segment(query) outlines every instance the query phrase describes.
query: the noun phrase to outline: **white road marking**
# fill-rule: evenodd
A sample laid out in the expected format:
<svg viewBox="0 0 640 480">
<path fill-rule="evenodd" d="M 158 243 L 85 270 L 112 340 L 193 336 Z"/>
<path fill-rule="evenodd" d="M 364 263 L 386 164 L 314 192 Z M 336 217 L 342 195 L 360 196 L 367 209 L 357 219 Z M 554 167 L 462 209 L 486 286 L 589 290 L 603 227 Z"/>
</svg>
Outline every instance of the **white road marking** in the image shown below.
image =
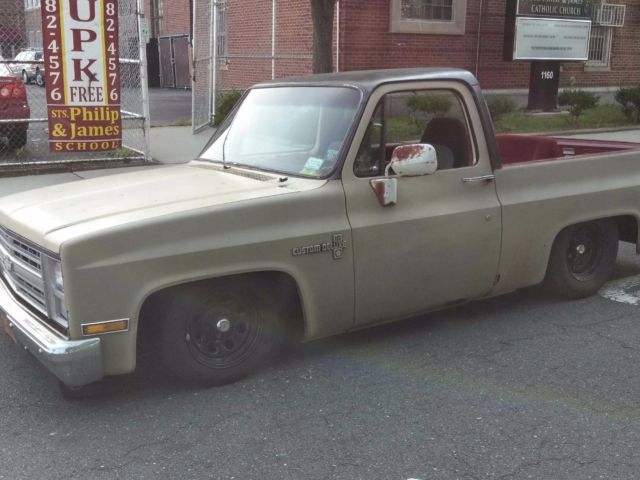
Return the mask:
<svg viewBox="0 0 640 480">
<path fill-rule="evenodd" d="M 599 291 L 599 294 L 603 297 L 620 303 L 624 303 L 632 305 L 640 305 L 640 275 L 636 275 L 609 282 L 602 287 Z"/>
</svg>

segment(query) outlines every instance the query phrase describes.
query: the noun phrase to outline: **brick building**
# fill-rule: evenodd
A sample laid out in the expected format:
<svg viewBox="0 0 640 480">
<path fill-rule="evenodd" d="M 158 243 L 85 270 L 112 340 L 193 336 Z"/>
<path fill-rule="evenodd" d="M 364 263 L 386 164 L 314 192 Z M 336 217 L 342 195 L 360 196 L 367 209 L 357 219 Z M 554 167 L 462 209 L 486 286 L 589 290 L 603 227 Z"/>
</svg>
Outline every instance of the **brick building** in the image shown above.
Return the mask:
<svg viewBox="0 0 640 480">
<path fill-rule="evenodd" d="M 530 62 L 503 60 L 506 10 L 506 0 L 339 0 L 336 9 L 334 52 L 334 67 L 340 70 L 374 69 L 381 68 L 444 66 L 465 68 L 475 73 L 485 89 L 517 91 L 526 90 L 529 84 Z M 219 89 L 244 88 L 254 83 L 269 78 L 311 72 L 312 26 L 309 0 L 226 0 L 219 26 Z M 604 91 L 623 85 L 640 84 L 640 0 L 607 1 L 624 6 L 624 25 L 619 27 L 601 25 L 602 19 L 592 25 L 588 62 L 564 62 L 560 86 L 575 82 L 577 86 Z"/>
<path fill-rule="evenodd" d="M 465 68 L 475 73 L 486 90 L 526 91 L 529 83 L 530 62 L 503 60 L 506 11 L 507 0 L 339 0 L 336 6 L 334 37 L 334 69 L 345 70 L 380 68 L 444 66 Z M 242 89 L 266 79 L 310 73 L 313 35 L 309 0 L 215 0 L 219 6 L 217 31 L 218 85 L 219 90 Z M 619 28 L 594 22 L 592 29 L 588 62 L 564 62 L 560 85 L 565 86 L 572 82 L 581 87 L 605 91 L 624 85 L 640 84 L 640 0 L 607 0 L 607 4 L 624 5 L 624 23 Z M 190 86 L 188 43 L 195 9 L 198 18 L 208 7 L 210 0 L 145 0 L 149 32 L 157 47 L 149 56 L 150 64 L 157 58 L 164 66 L 164 77 L 168 73 L 167 65 L 173 65 L 174 86 Z M 41 46 L 40 0 L 4 0 L 17 5 L 7 10 L 21 18 L 4 15 L 0 18 L 0 45 L 6 50 Z M 16 36 L 16 29 L 23 21 L 25 26 Z M 13 43 L 2 42 L 10 34 Z M 209 45 L 195 45 L 203 51 Z"/>
<path fill-rule="evenodd" d="M 24 26 L 24 8 L 23 4 L 24 0 L 2 0 L 2 12 L 0 15 L 0 56 L 4 58 L 13 58 L 20 49 L 24 47 L 25 38 L 23 24 Z"/>
</svg>

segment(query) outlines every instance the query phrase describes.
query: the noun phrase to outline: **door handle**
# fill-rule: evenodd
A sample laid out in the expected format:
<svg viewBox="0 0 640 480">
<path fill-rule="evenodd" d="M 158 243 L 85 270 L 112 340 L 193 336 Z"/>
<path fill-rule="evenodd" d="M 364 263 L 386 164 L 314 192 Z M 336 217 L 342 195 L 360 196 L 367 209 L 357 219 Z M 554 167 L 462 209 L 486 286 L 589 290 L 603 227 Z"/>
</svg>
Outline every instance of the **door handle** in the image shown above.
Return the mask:
<svg viewBox="0 0 640 480">
<path fill-rule="evenodd" d="M 461 180 L 465 183 L 488 182 L 495 180 L 495 175 L 493 174 L 487 174 L 489 175 L 485 175 L 473 177 L 466 177 Z"/>
</svg>

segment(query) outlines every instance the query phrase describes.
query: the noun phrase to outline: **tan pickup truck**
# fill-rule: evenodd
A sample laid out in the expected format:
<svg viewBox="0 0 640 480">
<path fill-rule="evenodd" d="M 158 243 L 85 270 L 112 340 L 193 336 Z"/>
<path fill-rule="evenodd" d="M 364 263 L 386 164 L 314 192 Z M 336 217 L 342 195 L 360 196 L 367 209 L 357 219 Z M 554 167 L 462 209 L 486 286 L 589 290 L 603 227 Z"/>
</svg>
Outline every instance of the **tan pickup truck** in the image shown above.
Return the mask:
<svg viewBox="0 0 640 480">
<path fill-rule="evenodd" d="M 576 298 L 594 293 L 609 278 L 620 241 L 637 243 L 640 214 L 640 145 L 513 135 L 496 135 L 477 80 L 468 72 L 448 68 L 340 73 L 261 84 L 249 90 L 197 160 L 179 166 L 165 166 L 45 188 L 5 197 L 0 202 L 0 315 L 7 333 L 31 352 L 70 389 L 134 370 L 141 344 L 154 345 L 168 368 L 183 378 L 216 384 L 236 380 L 262 364 L 285 340 L 311 340 L 507 292 L 542 282 L 563 295 Z"/>
</svg>

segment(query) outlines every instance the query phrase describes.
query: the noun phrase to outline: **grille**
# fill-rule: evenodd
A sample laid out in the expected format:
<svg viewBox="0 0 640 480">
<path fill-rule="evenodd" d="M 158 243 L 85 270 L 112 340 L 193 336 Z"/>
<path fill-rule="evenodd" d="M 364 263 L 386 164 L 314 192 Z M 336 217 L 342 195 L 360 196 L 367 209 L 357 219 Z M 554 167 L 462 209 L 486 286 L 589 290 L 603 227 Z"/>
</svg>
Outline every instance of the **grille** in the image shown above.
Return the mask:
<svg viewBox="0 0 640 480">
<path fill-rule="evenodd" d="M 36 249 L 8 231 L 0 228 L 0 272 L 16 294 L 37 311 L 47 317 L 47 306 L 43 276 L 42 259 L 42 254 Z"/>
</svg>

